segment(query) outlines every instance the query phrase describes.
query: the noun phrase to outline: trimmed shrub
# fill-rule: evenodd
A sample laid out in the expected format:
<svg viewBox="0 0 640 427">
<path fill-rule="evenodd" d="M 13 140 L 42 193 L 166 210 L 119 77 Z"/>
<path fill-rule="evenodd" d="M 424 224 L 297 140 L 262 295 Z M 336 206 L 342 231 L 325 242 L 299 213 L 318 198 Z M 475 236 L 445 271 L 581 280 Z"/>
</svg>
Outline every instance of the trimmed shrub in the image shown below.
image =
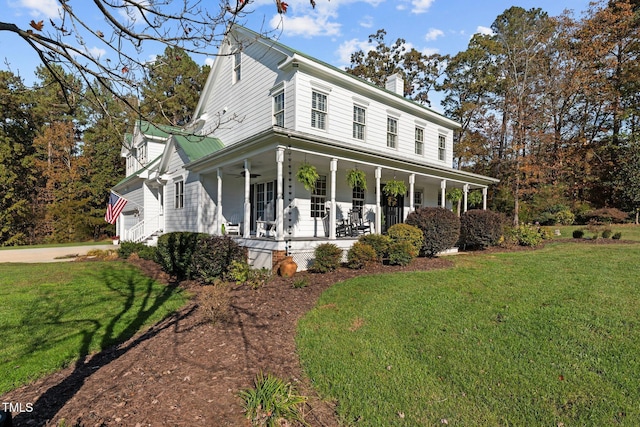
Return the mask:
<svg viewBox="0 0 640 427">
<path fill-rule="evenodd" d="M 581 216 L 581 220 L 583 223 L 600 224 L 623 223 L 628 219 L 628 214 L 618 209 L 614 208 L 603 208 L 584 212 Z"/>
<path fill-rule="evenodd" d="M 358 241 L 354 243 L 347 253 L 347 266 L 352 269 L 361 269 L 370 264 L 378 261 L 378 256 L 374 248 L 367 244 Z"/>
<path fill-rule="evenodd" d="M 419 228 L 405 223 L 400 223 L 391 226 L 387 231 L 387 236 L 391 239 L 393 243 L 408 242 L 414 248 L 415 256 L 417 255 L 424 244 L 424 234 Z"/>
<path fill-rule="evenodd" d="M 367 234 L 359 237 L 358 242 L 371 246 L 375 251 L 377 255 L 378 261 L 382 261 L 386 256 L 391 240 L 388 236 L 379 234 Z"/>
<path fill-rule="evenodd" d="M 410 213 L 405 222 L 420 229 L 424 235 L 424 243 L 422 249 L 422 253 L 429 257 L 434 257 L 438 253 L 451 248 L 455 246 L 459 238 L 460 228 L 460 219 L 452 212 L 446 209 L 431 207 L 424 207 Z"/>
<path fill-rule="evenodd" d="M 118 250 L 118 256 L 123 259 L 128 259 L 132 253 L 140 253 L 143 249 L 148 247 L 142 243 L 137 243 L 124 241 L 120 243 Z"/>
<path fill-rule="evenodd" d="M 573 231 L 572 236 L 572 237 L 576 239 L 580 239 L 584 237 L 584 230 L 578 229 L 577 229 Z"/>
<path fill-rule="evenodd" d="M 611 229 L 604 229 L 602 233 L 602 238 L 607 239 L 611 237 L 612 235 L 613 234 Z"/>
<path fill-rule="evenodd" d="M 172 232 L 160 236 L 158 240 L 157 253 L 157 260 L 165 272 L 179 280 L 189 279 L 193 278 L 192 256 L 198 247 L 200 238 L 208 235 L 203 233 L 187 232 Z"/>
<path fill-rule="evenodd" d="M 246 257 L 245 250 L 239 246 L 237 242 L 228 236 L 201 235 L 199 239 L 196 249 L 192 257 L 192 263 L 190 269 L 193 278 L 196 278 L 206 283 L 211 283 L 217 278 L 223 278 L 227 273 L 233 261 L 246 261 Z"/>
<path fill-rule="evenodd" d="M 333 271 L 340 267 L 343 251 L 337 245 L 330 243 L 325 243 L 316 247 L 314 253 L 315 258 L 311 266 L 310 270 L 317 273 L 324 273 Z"/>
<path fill-rule="evenodd" d="M 612 235 L 612 239 L 616 240 L 620 240 L 622 235 L 622 233 L 621 232 L 617 232 Z"/>
<path fill-rule="evenodd" d="M 469 210 L 460 217 L 460 235 L 459 244 L 464 247 L 477 248 L 481 249 L 498 244 L 503 234 L 503 218 L 499 213 L 487 210 Z"/>
<path fill-rule="evenodd" d="M 531 246 L 531 247 L 540 245 L 544 239 L 544 235 L 540 228 L 535 226 L 529 225 L 521 225 L 511 229 L 510 234 L 511 239 L 521 246 Z"/>
<path fill-rule="evenodd" d="M 394 265 L 398 265 L 405 266 L 411 263 L 412 260 L 417 256 L 418 252 L 414 246 L 408 241 L 398 241 L 391 244 L 388 251 L 389 264 Z"/>
</svg>

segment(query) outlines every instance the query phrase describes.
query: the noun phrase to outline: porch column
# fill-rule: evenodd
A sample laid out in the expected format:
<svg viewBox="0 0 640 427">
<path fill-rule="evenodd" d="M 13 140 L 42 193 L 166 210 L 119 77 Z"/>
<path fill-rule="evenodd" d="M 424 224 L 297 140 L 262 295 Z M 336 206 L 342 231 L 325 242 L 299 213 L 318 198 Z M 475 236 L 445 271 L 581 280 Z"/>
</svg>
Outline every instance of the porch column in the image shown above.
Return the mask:
<svg viewBox="0 0 640 427">
<path fill-rule="evenodd" d="M 415 210 L 414 205 L 415 207 L 415 202 L 414 198 L 415 194 L 414 190 L 415 186 L 415 174 L 410 174 L 409 177 L 409 212 L 413 212 Z"/>
<path fill-rule="evenodd" d="M 329 239 L 333 241 L 336 237 L 336 180 L 338 159 L 332 158 L 330 164 L 331 183 L 330 192 L 330 201 L 329 224 Z"/>
<path fill-rule="evenodd" d="M 284 211 L 283 188 L 284 188 L 283 177 L 284 148 L 278 148 L 276 151 L 277 173 L 277 189 L 276 212 L 276 241 L 284 241 Z"/>
<path fill-rule="evenodd" d="M 487 187 L 485 187 L 482 189 L 483 205 L 483 210 L 486 210 L 487 208 Z"/>
<path fill-rule="evenodd" d="M 441 184 L 441 207 L 445 209 L 446 209 L 446 185 L 447 181 L 443 179 L 440 184 Z"/>
<path fill-rule="evenodd" d="M 375 177 L 376 185 L 375 183 L 376 199 L 376 204 L 375 227 L 375 232 L 381 235 L 381 219 L 382 211 L 380 203 L 381 197 L 381 191 L 380 187 L 381 181 L 381 174 L 382 168 L 378 166 L 375 170 Z"/>
<path fill-rule="evenodd" d="M 216 230 L 215 234 L 222 235 L 222 223 L 223 225 L 222 218 L 222 170 L 218 167 L 216 171 L 217 173 L 217 189 L 216 212 L 216 220 L 215 224 Z"/>
<path fill-rule="evenodd" d="M 463 212 L 467 212 L 468 208 L 468 200 L 469 184 L 464 184 L 463 189 Z"/>
<path fill-rule="evenodd" d="M 245 176 L 244 195 L 244 208 L 243 229 L 242 234 L 244 238 L 250 238 L 250 217 L 251 210 L 250 193 L 250 162 L 248 159 L 244 159 L 244 172 Z"/>
</svg>

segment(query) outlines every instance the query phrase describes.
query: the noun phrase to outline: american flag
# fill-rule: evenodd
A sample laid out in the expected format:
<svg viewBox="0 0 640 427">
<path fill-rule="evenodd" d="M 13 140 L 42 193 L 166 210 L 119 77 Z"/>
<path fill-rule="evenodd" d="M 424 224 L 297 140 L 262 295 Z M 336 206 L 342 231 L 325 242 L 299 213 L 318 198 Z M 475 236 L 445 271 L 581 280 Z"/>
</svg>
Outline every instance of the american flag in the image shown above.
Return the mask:
<svg viewBox="0 0 640 427">
<path fill-rule="evenodd" d="M 113 225 L 128 201 L 112 192 L 111 191 L 109 199 L 105 216 L 105 221 Z"/>
</svg>

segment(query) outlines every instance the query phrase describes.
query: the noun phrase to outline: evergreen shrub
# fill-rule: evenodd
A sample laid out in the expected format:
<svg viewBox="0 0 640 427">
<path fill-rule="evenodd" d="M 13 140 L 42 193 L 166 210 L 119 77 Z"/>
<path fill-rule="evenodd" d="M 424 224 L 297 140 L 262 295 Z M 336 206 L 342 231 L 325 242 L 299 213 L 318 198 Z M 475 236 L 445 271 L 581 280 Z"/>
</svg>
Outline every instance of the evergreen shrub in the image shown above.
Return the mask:
<svg viewBox="0 0 640 427">
<path fill-rule="evenodd" d="M 214 235 L 201 235 L 198 242 L 197 247 L 193 254 L 191 266 L 192 277 L 209 284 L 216 279 L 225 277 L 234 261 L 246 263 L 246 254 L 244 249 L 233 239 L 226 235 L 222 236 Z"/>
<path fill-rule="evenodd" d="M 318 273 L 324 273 L 333 271 L 340 267 L 343 251 L 337 245 L 330 243 L 325 243 L 316 247 L 314 253 L 315 258 L 311 266 L 310 271 Z"/>
<path fill-rule="evenodd" d="M 359 241 L 354 243 L 347 253 L 347 266 L 352 269 L 361 269 L 365 267 L 369 264 L 374 263 L 378 260 L 378 256 L 376 250 L 371 246 L 365 243 Z"/>
<path fill-rule="evenodd" d="M 412 244 L 408 241 L 396 241 L 390 245 L 388 252 L 389 264 L 392 265 L 396 265 L 405 266 L 411 263 L 411 262 L 418 254 L 418 252 Z"/>
<path fill-rule="evenodd" d="M 459 242 L 460 246 L 481 249 L 498 244 L 503 234 L 504 228 L 504 219 L 499 213 L 487 210 L 469 210 L 462 215 L 460 219 L 460 237 Z"/>
<path fill-rule="evenodd" d="M 422 249 L 422 253 L 429 257 L 434 257 L 440 252 L 454 247 L 458 240 L 460 232 L 460 219 L 452 212 L 446 209 L 435 207 L 424 207 L 410 213 L 405 222 L 420 229 L 424 235 L 424 243 Z"/>
<path fill-rule="evenodd" d="M 572 232 L 572 237 L 576 239 L 580 239 L 584 237 L 584 230 L 578 229 L 577 229 Z"/>
<path fill-rule="evenodd" d="M 414 248 L 415 258 L 424 245 L 424 233 L 417 227 L 404 223 L 400 223 L 393 225 L 387 230 L 387 234 L 393 243 L 407 242 Z"/>
<path fill-rule="evenodd" d="M 620 240 L 622 235 L 622 233 L 621 232 L 617 232 L 612 235 L 612 239 L 616 240 Z"/>
<path fill-rule="evenodd" d="M 165 272 L 179 280 L 189 279 L 193 278 L 193 273 L 192 256 L 198 247 L 200 238 L 208 235 L 203 233 L 187 232 L 172 232 L 160 236 L 158 240 L 157 251 L 157 260 Z"/>
<path fill-rule="evenodd" d="M 376 252 L 378 261 L 382 261 L 386 257 L 389 245 L 391 244 L 391 239 L 387 235 L 375 234 L 366 234 L 359 237 L 358 242 L 371 246 Z"/>
</svg>

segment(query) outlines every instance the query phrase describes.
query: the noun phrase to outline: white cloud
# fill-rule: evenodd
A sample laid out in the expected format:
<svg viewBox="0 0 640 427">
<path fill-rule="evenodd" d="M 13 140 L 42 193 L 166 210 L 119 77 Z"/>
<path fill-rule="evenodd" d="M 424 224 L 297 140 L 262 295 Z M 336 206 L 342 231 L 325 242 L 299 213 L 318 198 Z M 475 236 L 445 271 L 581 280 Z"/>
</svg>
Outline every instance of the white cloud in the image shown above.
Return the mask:
<svg viewBox="0 0 640 427">
<path fill-rule="evenodd" d="M 207 57 L 204 62 L 205 65 L 212 67 L 214 63 L 215 59 L 216 58 L 208 57 Z"/>
<path fill-rule="evenodd" d="M 411 12 L 415 14 L 419 14 L 427 12 L 434 0 L 412 0 L 411 3 L 413 7 L 411 11 Z"/>
<path fill-rule="evenodd" d="M 142 15 L 140 11 L 137 7 L 128 7 L 119 9 L 118 10 L 119 15 L 125 20 L 132 23 L 137 24 L 142 24 L 145 22 Z M 144 6 L 150 6 L 149 0 L 141 0 L 137 2 Z"/>
<path fill-rule="evenodd" d="M 357 51 L 361 50 L 367 52 L 374 49 L 376 47 L 372 44 L 365 40 L 352 39 L 342 42 L 338 48 L 337 52 L 339 63 L 341 68 L 348 66 L 351 62 L 351 54 Z"/>
<path fill-rule="evenodd" d="M 494 34 L 493 30 L 489 27 L 482 26 L 478 26 L 475 32 L 484 35 L 494 35 Z"/>
<path fill-rule="evenodd" d="M 435 48 L 425 48 L 421 50 L 421 52 L 422 54 L 428 56 L 439 53 L 439 49 Z"/>
<path fill-rule="evenodd" d="M 25 8 L 29 9 L 29 14 L 34 17 L 39 17 L 43 16 L 50 18 L 55 18 L 59 17 L 59 6 L 57 0 L 17 0 L 19 1 L 9 3 L 11 7 L 18 8 Z"/>
<path fill-rule="evenodd" d="M 359 24 L 361 27 L 368 28 L 372 28 L 373 26 L 374 20 L 373 16 L 369 15 L 365 15 L 360 19 Z"/>
<path fill-rule="evenodd" d="M 425 36 L 425 40 L 429 41 L 433 41 L 440 37 L 444 35 L 444 32 L 441 30 L 433 28 L 430 28 L 428 32 L 427 32 Z"/>
<path fill-rule="evenodd" d="M 87 51 L 90 56 L 96 59 L 98 59 L 102 57 L 106 54 L 106 50 L 101 48 L 95 47 L 88 49 Z"/>
<path fill-rule="evenodd" d="M 328 20 L 332 17 L 325 15 L 315 15 L 295 16 L 291 17 L 277 14 L 273 17 L 270 22 L 271 27 L 275 29 L 277 28 L 282 29 L 283 33 L 289 36 L 302 36 L 307 38 L 317 36 L 335 36 L 340 35 L 341 24 L 337 22 L 331 22 Z"/>
</svg>

